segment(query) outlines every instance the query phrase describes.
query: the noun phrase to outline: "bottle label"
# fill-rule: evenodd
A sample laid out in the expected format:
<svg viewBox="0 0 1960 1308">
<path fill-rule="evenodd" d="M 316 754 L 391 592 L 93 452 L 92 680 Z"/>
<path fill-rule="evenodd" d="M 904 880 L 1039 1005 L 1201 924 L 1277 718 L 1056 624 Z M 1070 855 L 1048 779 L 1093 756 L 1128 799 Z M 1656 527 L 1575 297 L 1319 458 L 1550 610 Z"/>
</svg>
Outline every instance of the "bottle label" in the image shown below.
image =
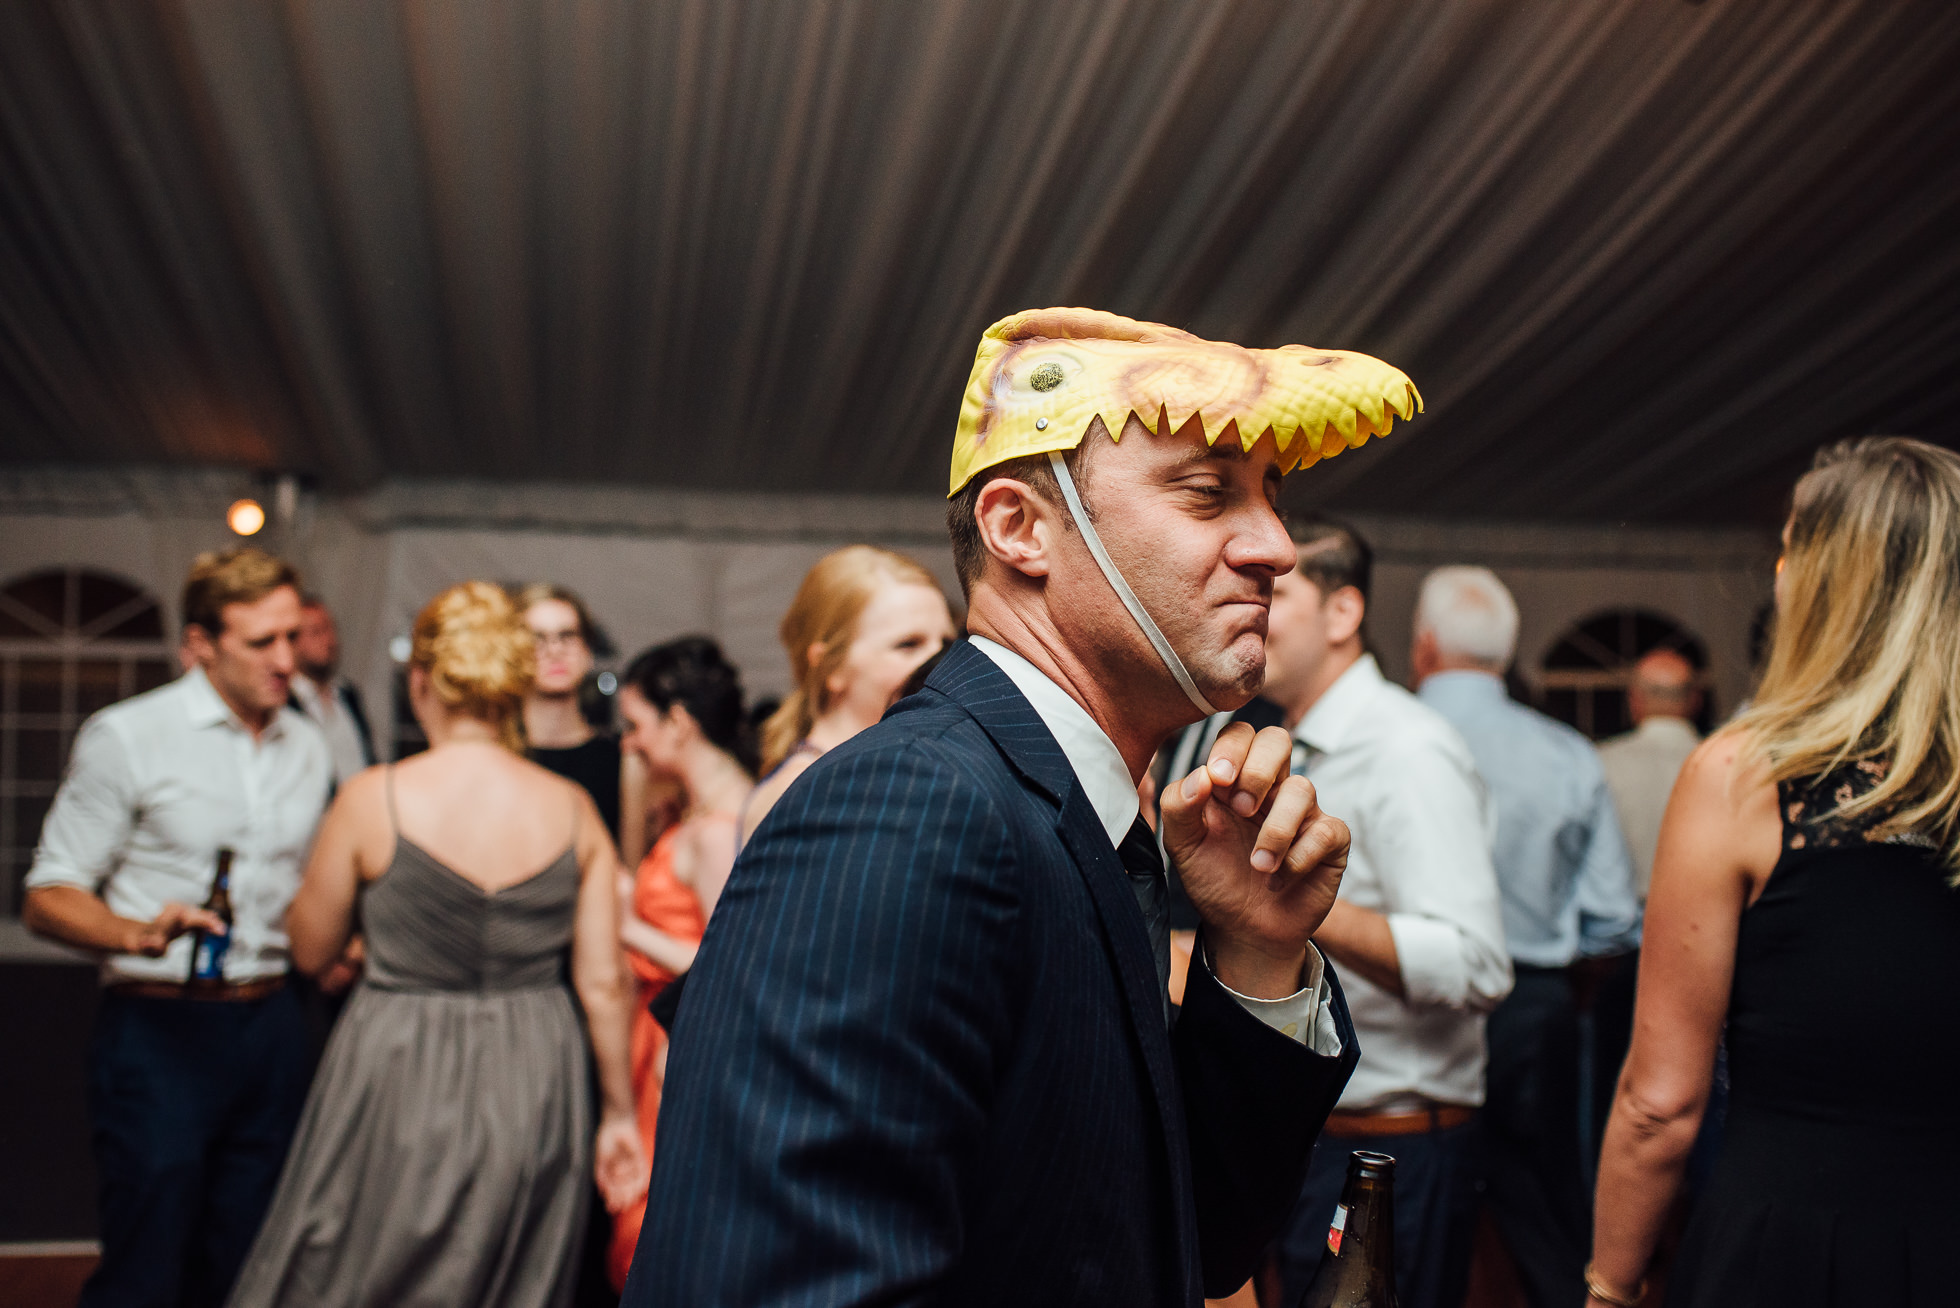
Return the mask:
<svg viewBox="0 0 1960 1308">
<path fill-rule="evenodd" d="M 192 976 L 195 981 L 222 981 L 224 977 L 224 960 L 228 951 L 229 937 L 200 933 L 195 946 Z"/>
<path fill-rule="evenodd" d="M 1338 1257 L 1349 1211 L 1347 1204 L 1338 1205 L 1327 1236 L 1327 1249 Z"/>
</svg>

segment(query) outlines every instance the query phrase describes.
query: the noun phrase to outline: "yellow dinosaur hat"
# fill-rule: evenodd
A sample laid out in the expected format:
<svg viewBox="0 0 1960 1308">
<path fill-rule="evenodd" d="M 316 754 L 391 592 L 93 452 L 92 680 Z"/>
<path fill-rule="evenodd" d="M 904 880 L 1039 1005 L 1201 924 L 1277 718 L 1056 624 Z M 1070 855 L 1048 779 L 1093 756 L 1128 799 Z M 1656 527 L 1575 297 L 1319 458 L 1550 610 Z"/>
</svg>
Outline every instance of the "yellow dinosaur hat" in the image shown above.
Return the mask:
<svg viewBox="0 0 1960 1308">
<path fill-rule="evenodd" d="M 982 469 L 1019 457 L 1076 448 L 1098 415 L 1113 439 L 1119 439 L 1131 412 L 1151 431 L 1178 430 L 1195 414 L 1208 444 L 1232 428 L 1247 451 L 1269 430 L 1274 434 L 1284 474 L 1388 433 L 1396 415 L 1406 420 L 1422 409 L 1420 394 L 1404 372 L 1365 354 L 1292 345 L 1262 350 L 1209 341 L 1175 328 L 1082 308 L 1053 308 L 1015 313 L 995 323 L 983 335 L 964 397 L 951 463 L 949 499 Z"/>
</svg>

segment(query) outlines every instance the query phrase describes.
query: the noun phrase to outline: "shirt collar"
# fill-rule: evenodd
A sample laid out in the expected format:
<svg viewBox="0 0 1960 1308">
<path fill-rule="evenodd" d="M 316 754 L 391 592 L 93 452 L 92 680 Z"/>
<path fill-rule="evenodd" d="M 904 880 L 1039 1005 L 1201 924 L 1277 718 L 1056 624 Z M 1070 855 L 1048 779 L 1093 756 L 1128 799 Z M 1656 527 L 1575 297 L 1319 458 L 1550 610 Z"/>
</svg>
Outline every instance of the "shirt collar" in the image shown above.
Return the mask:
<svg viewBox="0 0 1960 1308">
<path fill-rule="evenodd" d="M 1058 744 L 1114 846 L 1119 846 L 1141 811 L 1136 786 L 1115 744 L 1078 702 L 1025 657 L 980 635 L 969 635 L 970 644 L 992 660 L 1025 697 Z"/>
<path fill-rule="evenodd" d="M 1421 696 L 1426 699 L 1442 698 L 1463 700 L 1500 701 L 1509 697 L 1503 679 L 1495 674 L 1469 669 L 1452 669 L 1432 674 L 1423 680 L 1420 687 Z"/>
<path fill-rule="evenodd" d="M 290 683 L 291 691 L 301 702 L 316 706 L 335 697 L 337 687 L 332 679 L 325 683 L 316 682 L 311 678 L 302 673 L 295 672 Z"/>
<path fill-rule="evenodd" d="M 249 733 L 249 729 L 235 714 L 211 685 L 202 667 L 193 667 L 180 678 L 187 717 L 194 727 L 207 727 L 225 725 Z M 284 705 L 271 716 L 261 740 L 269 740 L 281 734 Z"/>
<path fill-rule="evenodd" d="M 1698 742 L 1700 738 L 1692 723 L 1683 718 L 1669 715 L 1655 715 L 1645 719 L 1636 726 L 1636 734 L 1644 738 L 1673 741 Z"/>
<path fill-rule="evenodd" d="M 1385 681 L 1372 654 L 1364 653 L 1321 695 L 1296 726 L 1295 737 L 1321 753 L 1335 752 L 1346 742 L 1350 729 L 1365 713 L 1367 701 Z"/>
</svg>

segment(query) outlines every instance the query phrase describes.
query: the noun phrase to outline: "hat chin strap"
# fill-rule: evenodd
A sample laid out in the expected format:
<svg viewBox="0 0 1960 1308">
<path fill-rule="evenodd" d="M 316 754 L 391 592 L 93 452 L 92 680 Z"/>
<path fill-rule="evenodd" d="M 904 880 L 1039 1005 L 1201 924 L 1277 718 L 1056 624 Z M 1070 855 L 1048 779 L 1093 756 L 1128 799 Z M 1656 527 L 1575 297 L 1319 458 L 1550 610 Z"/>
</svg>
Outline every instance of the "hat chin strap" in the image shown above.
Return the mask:
<svg viewBox="0 0 1960 1308">
<path fill-rule="evenodd" d="M 1084 541 L 1108 582 L 1190 701 L 1204 716 L 1209 717 L 1218 712 L 1202 695 L 1181 659 L 1136 596 L 1108 554 L 1084 507 L 1061 453 L 1050 450 L 1048 459 Z"/>
</svg>

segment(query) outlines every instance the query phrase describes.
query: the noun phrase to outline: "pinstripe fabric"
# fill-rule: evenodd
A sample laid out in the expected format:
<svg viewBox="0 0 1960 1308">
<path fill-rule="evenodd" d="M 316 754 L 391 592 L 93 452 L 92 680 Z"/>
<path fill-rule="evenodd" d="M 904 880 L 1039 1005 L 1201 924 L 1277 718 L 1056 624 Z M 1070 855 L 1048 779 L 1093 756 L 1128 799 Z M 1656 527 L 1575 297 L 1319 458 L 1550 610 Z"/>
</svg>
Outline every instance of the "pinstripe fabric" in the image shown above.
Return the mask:
<svg viewBox="0 0 1960 1308">
<path fill-rule="evenodd" d="M 1239 1280 L 1288 1209 L 1313 1139 L 1353 1065 L 1354 1037 L 1334 983 L 1343 1058 L 1321 1058 L 1248 1016 L 1206 976 L 1195 976 L 1175 1031 L 1167 1031 L 1144 923 L 1117 856 L 1059 748 L 1014 685 L 982 654 L 955 646 L 919 694 L 881 723 L 814 763 L 774 808 L 744 852 L 716 909 L 675 1025 L 649 1211 L 624 1299 L 627 1305 L 1042 1304 L 1185 1305 Z"/>
</svg>

